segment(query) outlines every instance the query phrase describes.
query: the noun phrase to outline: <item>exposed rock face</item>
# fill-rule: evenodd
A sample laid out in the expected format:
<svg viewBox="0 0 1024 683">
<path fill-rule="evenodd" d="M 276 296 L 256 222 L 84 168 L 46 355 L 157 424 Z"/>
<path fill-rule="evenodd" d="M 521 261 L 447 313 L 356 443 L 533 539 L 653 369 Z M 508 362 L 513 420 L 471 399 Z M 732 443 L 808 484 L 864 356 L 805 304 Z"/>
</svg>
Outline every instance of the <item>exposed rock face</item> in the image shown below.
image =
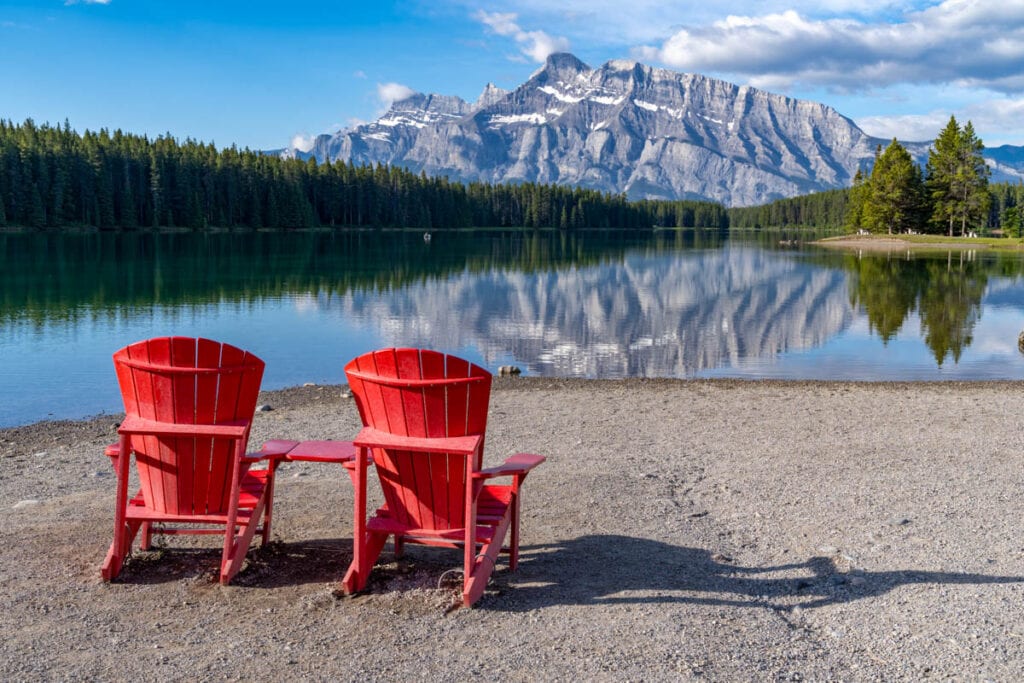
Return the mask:
<svg viewBox="0 0 1024 683">
<path fill-rule="evenodd" d="M 694 74 L 684 74 L 624 61 L 612 61 L 595 70 L 568 54 L 556 54 L 524 84 L 507 92 L 488 84 L 475 104 L 456 97 L 417 94 L 398 102 L 378 121 L 332 135 L 320 135 L 311 153 L 318 159 L 390 164 L 465 181 L 557 183 L 625 193 L 632 198 L 704 198 L 739 207 L 849 185 L 858 167 L 870 165 L 876 146 L 888 142 L 869 136 L 832 108 Z M 923 162 L 929 143 L 907 143 L 908 151 Z"/>
</svg>

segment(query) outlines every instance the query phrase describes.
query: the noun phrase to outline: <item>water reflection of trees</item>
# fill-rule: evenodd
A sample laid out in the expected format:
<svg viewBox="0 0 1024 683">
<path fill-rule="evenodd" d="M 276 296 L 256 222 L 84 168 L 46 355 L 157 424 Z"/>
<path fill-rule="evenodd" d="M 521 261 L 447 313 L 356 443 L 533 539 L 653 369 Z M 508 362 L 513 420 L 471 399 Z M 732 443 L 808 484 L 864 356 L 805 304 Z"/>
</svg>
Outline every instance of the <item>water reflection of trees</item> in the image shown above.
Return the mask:
<svg viewBox="0 0 1024 683">
<path fill-rule="evenodd" d="M 920 319 L 922 336 L 940 367 L 948 355 L 957 363 L 964 349 L 972 343 L 974 326 L 980 317 L 982 300 L 990 275 L 1020 274 L 1021 264 L 1019 259 L 982 260 L 977 258 L 975 252 L 951 252 L 943 256 L 862 255 L 846 257 L 845 266 L 853 275 L 850 281 L 850 304 L 862 308 L 866 313 L 871 330 L 887 343 L 897 334 L 909 316 L 916 312 Z"/>
<path fill-rule="evenodd" d="M 38 322 L 114 313 L 152 307 L 219 302 L 243 302 L 258 298 L 277 298 L 298 292 L 340 294 L 358 291 L 386 291 L 460 272 L 487 272 L 493 269 L 528 272 L 593 264 L 620 258 L 628 250 L 668 251 L 719 246 L 724 238 L 720 233 L 690 230 L 651 233 L 616 231 L 456 231 L 436 233 L 428 245 L 419 232 L 361 230 L 357 231 L 264 232 L 205 234 L 177 233 L 0 234 L 0 321 L 25 318 Z"/>
</svg>

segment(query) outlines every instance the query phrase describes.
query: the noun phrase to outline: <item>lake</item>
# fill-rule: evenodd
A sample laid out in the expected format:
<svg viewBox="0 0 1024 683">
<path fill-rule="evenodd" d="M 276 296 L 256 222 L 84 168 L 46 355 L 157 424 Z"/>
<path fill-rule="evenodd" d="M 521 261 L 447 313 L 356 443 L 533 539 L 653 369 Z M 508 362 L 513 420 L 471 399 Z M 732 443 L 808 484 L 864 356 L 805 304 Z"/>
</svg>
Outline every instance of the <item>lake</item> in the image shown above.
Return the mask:
<svg viewBox="0 0 1024 683">
<path fill-rule="evenodd" d="M 181 234 L 0 234 L 0 427 L 121 410 L 110 355 L 129 342 L 160 335 L 206 336 L 248 349 L 268 362 L 263 387 L 270 389 L 305 383 L 344 383 L 343 363 L 362 352 L 382 346 L 419 346 L 457 353 L 494 371 L 500 365 L 518 365 L 526 375 L 602 378 L 643 377 L 709 377 L 880 380 L 1024 379 L 1024 358 L 1016 344 L 1024 323 L 1024 261 L 1020 256 L 972 251 L 925 254 L 850 254 L 790 243 L 793 233 L 724 233 L 685 230 L 640 232 L 436 232 L 428 244 L 419 233 L 395 231 Z"/>
</svg>

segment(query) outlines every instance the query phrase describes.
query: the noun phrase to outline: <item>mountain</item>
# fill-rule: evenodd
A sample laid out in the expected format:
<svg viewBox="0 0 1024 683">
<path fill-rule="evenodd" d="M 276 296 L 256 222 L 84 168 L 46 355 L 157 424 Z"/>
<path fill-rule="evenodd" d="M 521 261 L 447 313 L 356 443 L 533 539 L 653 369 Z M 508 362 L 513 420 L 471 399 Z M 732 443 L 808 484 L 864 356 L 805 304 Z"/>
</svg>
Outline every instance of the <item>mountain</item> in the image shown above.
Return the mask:
<svg viewBox="0 0 1024 683">
<path fill-rule="evenodd" d="M 384 163 L 462 181 L 558 183 L 626 194 L 632 199 L 710 199 L 731 206 L 744 206 L 849 185 L 857 169 L 871 165 L 877 145 L 889 142 L 866 134 L 852 121 L 823 104 L 788 97 L 695 74 L 678 73 L 629 61 L 611 61 L 594 70 L 570 54 L 555 54 L 523 84 L 508 92 L 489 84 L 474 104 L 453 96 L 417 94 L 397 102 L 377 121 L 329 135 L 319 135 L 310 153 L 285 150 L 284 155 L 375 164 Z M 1004 151 L 991 161 L 994 180 L 1024 176 L 1022 148 L 997 148 Z M 920 163 L 926 158 L 929 142 L 903 143 Z"/>
</svg>

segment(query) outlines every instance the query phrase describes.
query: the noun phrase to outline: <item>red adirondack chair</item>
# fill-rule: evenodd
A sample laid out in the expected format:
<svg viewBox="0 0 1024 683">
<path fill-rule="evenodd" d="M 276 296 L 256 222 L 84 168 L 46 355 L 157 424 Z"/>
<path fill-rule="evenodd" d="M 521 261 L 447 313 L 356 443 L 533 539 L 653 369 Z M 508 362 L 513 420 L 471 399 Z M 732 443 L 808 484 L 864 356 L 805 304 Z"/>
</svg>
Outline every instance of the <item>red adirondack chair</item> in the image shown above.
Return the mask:
<svg viewBox="0 0 1024 683">
<path fill-rule="evenodd" d="M 500 467 L 481 469 L 491 378 L 491 373 L 462 359 L 433 351 L 413 349 L 386 349 L 359 356 L 344 368 L 364 426 L 354 444 L 370 454 L 376 467 L 385 502 L 368 521 L 366 515 L 367 457 L 356 458 L 354 478 L 355 486 L 354 558 L 343 580 L 343 590 L 349 594 L 365 589 L 369 574 L 389 536 L 393 536 L 397 556 L 406 542 L 463 549 L 463 604 L 469 607 L 482 595 L 500 552 L 508 552 L 510 569 L 516 570 L 519 539 L 519 490 L 529 471 L 545 460 L 542 455 L 514 454 Z M 497 484 L 490 481 L 499 477 L 511 477 L 511 483 Z M 512 534 L 508 546 L 502 546 L 510 529 Z"/>
<path fill-rule="evenodd" d="M 269 540 L 275 470 L 279 459 L 295 442 L 271 442 L 279 447 L 248 456 L 245 452 L 265 363 L 245 350 L 206 339 L 166 337 L 137 342 L 116 352 L 113 357 L 127 416 L 119 428 L 119 443 L 106 449 L 115 462 L 117 481 L 113 542 L 101 571 L 107 581 L 118 575 L 140 528 L 142 549 L 149 548 L 152 534 L 225 534 L 219 582 L 226 585 L 239 570 L 255 532 L 261 531 L 264 544 Z M 129 463 L 134 454 L 140 489 L 136 496 L 128 499 Z M 251 469 L 251 465 L 262 460 L 269 461 L 266 469 Z"/>
</svg>

